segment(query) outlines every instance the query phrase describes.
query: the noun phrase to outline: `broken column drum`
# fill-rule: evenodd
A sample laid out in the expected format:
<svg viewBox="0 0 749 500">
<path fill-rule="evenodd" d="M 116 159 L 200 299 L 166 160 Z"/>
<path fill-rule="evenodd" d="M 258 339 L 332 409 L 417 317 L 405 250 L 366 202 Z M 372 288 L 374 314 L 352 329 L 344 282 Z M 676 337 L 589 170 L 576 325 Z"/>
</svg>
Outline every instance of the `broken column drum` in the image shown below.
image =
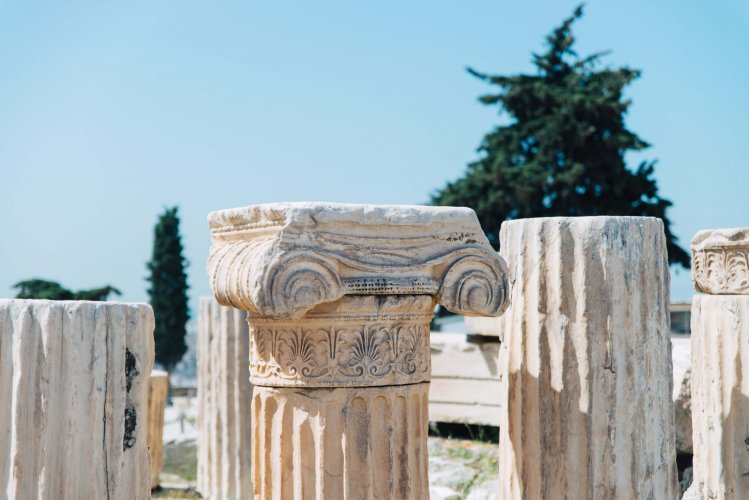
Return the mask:
<svg viewBox="0 0 749 500">
<path fill-rule="evenodd" d="M 510 306 L 501 321 L 500 369 L 503 405 L 500 422 L 500 499 L 607 498 L 645 498 L 674 499 L 678 497 L 674 442 L 669 314 L 669 274 L 663 225 L 659 219 L 642 217 L 529 218 L 502 223 L 499 251 L 508 263 L 511 289 Z"/>
<path fill-rule="evenodd" d="M 693 444 L 694 453 L 692 490 L 695 498 L 749 499 L 749 228 L 699 231 L 692 240 L 693 272 L 693 283 L 696 290 L 705 294 L 693 296 L 691 333 L 692 379 L 691 377 Z"/>
<path fill-rule="evenodd" d="M 254 206 L 211 213 L 209 220 L 213 242 L 208 268 L 215 297 L 220 303 L 249 311 L 251 381 L 254 386 L 252 406 L 253 487 L 256 498 L 428 498 L 427 458 L 428 392 L 430 374 L 429 325 L 436 303 L 460 314 L 497 316 L 505 309 L 506 266 L 487 241 L 472 210 L 452 208 L 291 203 Z"/>
<path fill-rule="evenodd" d="M 86 499 L 141 500 L 150 498 L 150 477 L 148 443 L 148 378 L 153 362 L 153 313 L 149 305 L 124 303 L 32 300 L 0 300 L 0 492 L 3 499 Z"/>
</svg>

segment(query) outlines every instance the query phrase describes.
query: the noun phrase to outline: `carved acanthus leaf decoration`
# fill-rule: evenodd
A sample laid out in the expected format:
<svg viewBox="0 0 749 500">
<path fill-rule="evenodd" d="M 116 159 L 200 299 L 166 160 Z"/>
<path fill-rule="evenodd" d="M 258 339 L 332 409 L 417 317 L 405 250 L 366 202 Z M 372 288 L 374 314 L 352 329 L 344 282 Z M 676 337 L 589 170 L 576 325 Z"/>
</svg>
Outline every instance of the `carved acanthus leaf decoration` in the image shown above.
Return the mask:
<svg viewBox="0 0 749 500">
<path fill-rule="evenodd" d="M 326 387 L 399 385 L 429 381 L 430 372 L 429 327 L 435 302 L 427 296 L 395 297 L 347 297 L 338 303 L 338 310 L 315 310 L 301 320 L 287 321 L 250 316 L 250 362 L 251 380 L 254 385 L 282 387 L 287 386 Z M 369 313 L 356 310 L 363 302 L 369 304 Z"/>
</svg>

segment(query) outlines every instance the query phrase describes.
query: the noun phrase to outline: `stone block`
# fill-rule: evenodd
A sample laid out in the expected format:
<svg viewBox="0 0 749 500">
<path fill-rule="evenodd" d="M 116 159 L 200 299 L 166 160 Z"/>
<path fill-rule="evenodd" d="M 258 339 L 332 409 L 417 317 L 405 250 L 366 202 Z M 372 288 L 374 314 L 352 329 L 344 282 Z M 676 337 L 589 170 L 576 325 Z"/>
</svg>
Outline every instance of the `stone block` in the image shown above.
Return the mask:
<svg viewBox="0 0 749 500">
<path fill-rule="evenodd" d="M 431 422 L 460 423 L 499 426 L 500 394 L 498 368 L 499 342 L 468 342 L 465 334 L 441 333 L 433 333 L 430 339 L 432 362 L 432 374 L 429 398 L 429 414 Z"/>
<path fill-rule="evenodd" d="M 501 334 L 500 330 L 501 324 L 501 318 L 497 317 L 470 317 L 466 316 L 464 319 L 467 334 L 495 337 L 499 337 L 501 341 Z"/>
</svg>

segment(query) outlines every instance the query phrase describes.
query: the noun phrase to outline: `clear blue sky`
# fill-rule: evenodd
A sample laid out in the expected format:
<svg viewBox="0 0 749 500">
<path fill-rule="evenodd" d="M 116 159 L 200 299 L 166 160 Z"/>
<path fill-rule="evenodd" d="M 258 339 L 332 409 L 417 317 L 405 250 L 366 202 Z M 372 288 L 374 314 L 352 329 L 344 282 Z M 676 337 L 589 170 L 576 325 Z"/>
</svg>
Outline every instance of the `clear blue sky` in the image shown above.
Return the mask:
<svg viewBox="0 0 749 500">
<path fill-rule="evenodd" d="M 0 7 L 0 236 L 0 296 L 12 296 L 11 283 L 34 276 L 52 279 L 74 289 L 111 284 L 123 289 L 125 300 L 146 301 L 145 263 L 150 257 L 153 224 L 164 206 L 180 205 L 193 299 L 209 293 L 204 267 L 210 242 L 205 217 L 210 210 L 271 201 L 317 200 L 368 203 L 422 203 L 434 189 L 463 173 L 483 134 L 497 123 L 496 110 L 479 105 L 475 98 L 489 89 L 463 71 L 466 65 L 491 73 L 531 72 L 530 52 L 541 50 L 544 36 L 575 8 L 576 1 L 478 2 L 188 2 L 152 2 L 1 2 Z M 662 194 L 675 202 L 669 213 L 684 246 L 698 229 L 749 225 L 749 4 L 744 0 L 710 2 L 619 0 L 589 3 L 576 29 L 579 53 L 611 49 L 608 63 L 642 68 L 644 76 L 629 88 L 634 103 L 627 124 L 654 146 L 645 156 L 660 160 L 655 173 Z M 672 299 L 691 297 L 688 271 L 673 275 Z"/>
</svg>

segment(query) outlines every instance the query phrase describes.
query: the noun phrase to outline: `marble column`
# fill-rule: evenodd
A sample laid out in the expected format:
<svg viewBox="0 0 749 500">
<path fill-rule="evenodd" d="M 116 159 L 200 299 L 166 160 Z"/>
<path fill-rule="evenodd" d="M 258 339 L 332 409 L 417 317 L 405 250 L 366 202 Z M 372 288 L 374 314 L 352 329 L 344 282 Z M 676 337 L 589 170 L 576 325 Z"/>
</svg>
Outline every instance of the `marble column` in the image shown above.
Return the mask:
<svg viewBox="0 0 749 500">
<path fill-rule="evenodd" d="M 164 414 L 166 405 L 168 388 L 168 373 L 161 370 L 152 370 L 149 377 L 148 410 L 147 439 L 150 459 L 151 463 L 150 468 L 150 484 L 152 489 L 159 485 L 160 478 L 160 474 L 163 464 L 163 440 Z"/>
<path fill-rule="evenodd" d="M 376 206 L 308 203 L 262 205 L 214 212 L 209 217 L 213 243 L 208 268 L 215 297 L 220 303 L 249 311 L 250 375 L 254 387 L 252 405 L 253 486 L 255 498 L 428 498 L 427 458 L 428 392 L 430 376 L 429 324 L 437 303 L 460 314 L 498 316 L 504 309 L 507 290 L 506 266 L 487 241 L 472 210 L 465 209 L 405 206 Z"/>
<path fill-rule="evenodd" d="M 691 377 L 693 444 L 694 455 L 692 492 L 695 498 L 749 499 L 749 228 L 700 231 L 692 240 L 693 268 L 693 281 L 696 290 L 705 294 L 693 297 L 691 322 L 692 360 Z"/>
<path fill-rule="evenodd" d="M 502 318 L 500 362 L 503 408 L 500 421 L 500 499 L 609 498 L 646 498 L 673 499 L 678 497 L 675 455 L 669 316 L 669 276 L 663 224 L 659 219 L 640 217 L 527 218 L 503 223 L 500 235 L 500 252 L 508 264 L 511 288 L 510 307 Z"/>
<path fill-rule="evenodd" d="M 197 451 L 198 455 L 198 489 L 203 497 L 215 500 L 230 499 L 243 500 L 252 498 L 251 467 L 251 404 L 252 386 L 249 380 L 249 336 L 246 312 L 230 307 L 221 306 L 211 297 L 202 297 L 199 304 L 198 325 L 197 375 L 198 423 Z"/>
<path fill-rule="evenodd" d="M 19 300 L 0 300 L 0 490 L 3 498 L 20 500 L 35 499 L 86 499 L 137 500 L 150 498 L 150 475 L 147 439 L 148 404 L 148 378 L 153 362 L 153 313 L 149 305 L 106 302 Z"/>
</svg>

